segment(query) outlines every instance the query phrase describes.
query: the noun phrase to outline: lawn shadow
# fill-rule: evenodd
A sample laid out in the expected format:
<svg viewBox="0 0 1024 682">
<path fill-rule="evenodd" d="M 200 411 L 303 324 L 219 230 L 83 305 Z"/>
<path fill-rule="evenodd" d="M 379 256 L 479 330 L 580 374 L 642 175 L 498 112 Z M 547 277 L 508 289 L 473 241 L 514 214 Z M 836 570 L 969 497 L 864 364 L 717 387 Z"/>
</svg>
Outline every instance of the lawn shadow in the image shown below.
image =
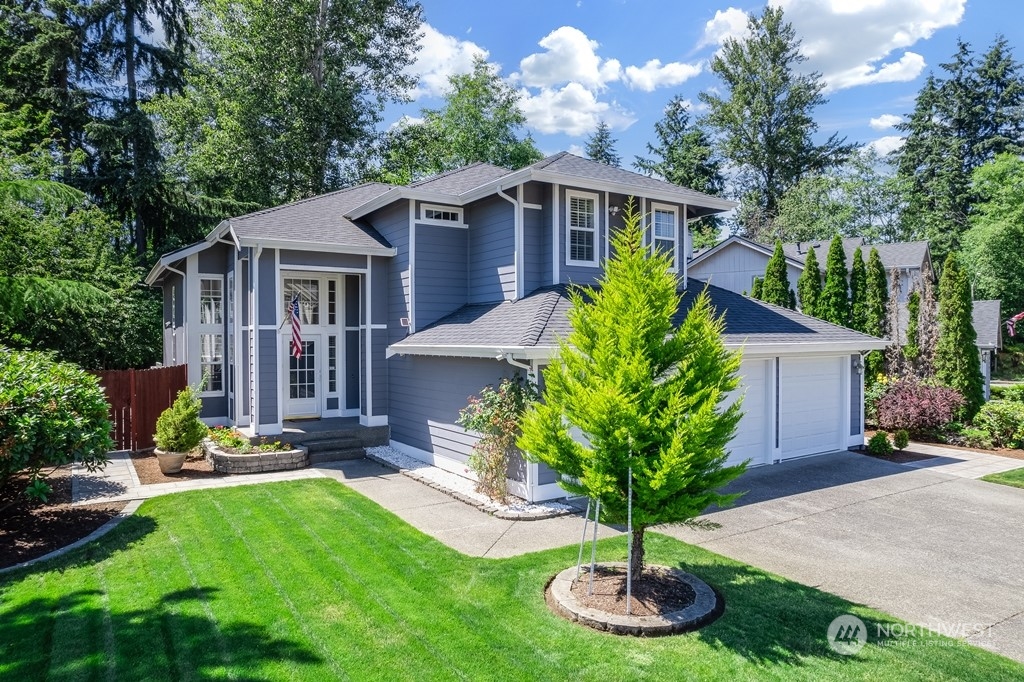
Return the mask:
<svg viewBox="0 0 1024 682">
<path fill-rule="evenodd" d="M 4 652 L 3 668 L 5 679 L 35 679 L 40 677 L 113 679 L 118 677 L 149 680 L 204 679 L 225 676 L 225 672 L 257 671 L 266 663 L 316 664 L 322 660 L 302 643 L 275 635 L 265 626 L 249 622 L 238 622 L 220 625 L 211 618 L 194 614 L 203 610 L 202 603 L 216 600 L 217 587 L 198 587 L 168 594 L 155 606 L 121 611 L 109 611 L 103 607 L 105 596 L 100 590 L 80 590 L 58 598 L 36 597 L 3 614 L 4 626 L 0 632 L 0 651 Z M 232 676 L 238 680 L 265 679 L 251 672 L 247 676 Z M 54 646 L 38 647 L 40 639 L 51 640 Z"/>
</svg>

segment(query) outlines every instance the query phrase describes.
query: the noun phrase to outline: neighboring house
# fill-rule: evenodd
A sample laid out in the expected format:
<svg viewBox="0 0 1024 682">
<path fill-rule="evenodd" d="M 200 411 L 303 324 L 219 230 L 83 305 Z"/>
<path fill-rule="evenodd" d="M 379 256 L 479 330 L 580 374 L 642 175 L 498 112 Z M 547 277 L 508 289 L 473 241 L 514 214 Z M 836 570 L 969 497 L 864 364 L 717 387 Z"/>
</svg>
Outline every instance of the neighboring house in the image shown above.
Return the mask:
<svg viewBox="0 0 1024 682">
<path fill-rule="evenodd" d="M 165 364 L 187 364 L 191 383 L 206 377 L 202 415 L 209 423 L 232 424 L 253 435 L 278 435 L 291 418 L 357 417 L 363 426 L 389 426 L 392 446 L 414 457 L 462 474 L 476 438 L 454 423 L 469 397 L 504 377 L 529 370 L 535 377 L 557 352 L 556 339 L 569 333 L 567 284 L 595 284 L 609 253 L 608 232 L 622 225 L 622 210 L 630 196 L 649 219 L 655 245 L 672 253 L 681 286 L 691 292 L 704 285 L 688 278 L 689 220 L 731 209 L 734 203 L 562 152 L 515 172 L 480 163 L 406 186 L 364 185 L 223 221 L 205 240 L 162 256 L 146 279 L 164 290 Z M 863 444 L 861 353 L 884 346 L 884 341 L 715 288 L 707 287 L 719 312 L 726 315 L 726 344 L 743 351 L 744 416 L 732 445 L 731 460 L 760 464 Z M 542 465 L 519 462 L 510 474 L 510 490 L 533 501 L 562 496 L 555 474 Z M 299 296 L 303 352 L 298 360 L 290 351 L 288 304 Z"/>
<path fill-rule="evenodd" d="M 737 236 L 731 236 L 712 247 L 695 254 L 688 264 L 690 276 L 739 293 L 750 292 L 754 277 L 763 277 L 774 248 Z M 871 248 L 876 248 L 887 273 L 897 270 L 900 274 L 900 300 L 905 302 L 913 285 L 920 282 L 923 272 L 933 272 L 928 241 L 868 245 L 862 236 L 843 239 L 844 251 L 848 270 L 852 267 L 854 251 L 860 246 L 866 264 Z M 814 249 L 821 273 L 825 272 L 830 241 L 783 243 L 790 283 L 795 292 L 798 278 L 802 274 L 808 251 Z"/>
</svg>

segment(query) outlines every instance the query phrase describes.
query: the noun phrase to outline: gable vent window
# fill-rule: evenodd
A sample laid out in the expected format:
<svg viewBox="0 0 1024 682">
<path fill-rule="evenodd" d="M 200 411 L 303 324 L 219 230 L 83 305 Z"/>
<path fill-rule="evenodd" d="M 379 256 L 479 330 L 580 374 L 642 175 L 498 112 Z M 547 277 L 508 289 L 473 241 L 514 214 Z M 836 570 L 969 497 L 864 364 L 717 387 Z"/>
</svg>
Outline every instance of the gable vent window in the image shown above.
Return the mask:
<svg viewBox="0 0 1024 682">
<path fill-rule="evenodd" d="M 584 265 L 593 266 L 597 264 L 597 222 L 596 217 L 597 199 L 596 195 L 567 192 L 566 215 L 567 231 L 567 263 L 571 265 Z"/>
<path fill-rule="evenodd" d="M 438 224 L 444 224 L 458 226 L 463 225 L 463 212 L 461 208 L 456 208 L 439 206 L 423 205 L 421 208 L 420 220 L 425 223 Z"/>
</svg>

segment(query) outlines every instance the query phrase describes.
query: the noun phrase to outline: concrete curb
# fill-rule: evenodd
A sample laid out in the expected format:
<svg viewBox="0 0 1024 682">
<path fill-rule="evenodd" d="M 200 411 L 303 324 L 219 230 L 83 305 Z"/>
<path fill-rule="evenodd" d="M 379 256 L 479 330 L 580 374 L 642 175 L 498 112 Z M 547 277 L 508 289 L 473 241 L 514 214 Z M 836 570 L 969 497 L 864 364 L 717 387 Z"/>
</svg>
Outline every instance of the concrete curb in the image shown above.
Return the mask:
<svg viewBox="0 0 1024 682">
<path fill-rule="evenodd" d="M 0 575 L 8 573 L 59 557 L 91 542 L 98 539 L 112 530 L 128 517 L 133 515 L 145 500 L 132 500 L 114 517 L 102 526 L 86 536 L 66 546 L 39 557 L 8 567 L 0 568 Z"/>
</svg>

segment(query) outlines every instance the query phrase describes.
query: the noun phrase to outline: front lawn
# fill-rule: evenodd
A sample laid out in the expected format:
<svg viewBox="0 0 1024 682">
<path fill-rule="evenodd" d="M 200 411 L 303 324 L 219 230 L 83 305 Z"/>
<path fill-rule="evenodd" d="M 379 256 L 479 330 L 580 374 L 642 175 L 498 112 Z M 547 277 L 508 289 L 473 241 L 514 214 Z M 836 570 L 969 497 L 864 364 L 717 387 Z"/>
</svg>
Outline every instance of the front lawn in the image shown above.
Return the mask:
<svg viewBox="0 0 1024 682">
<path fill-rule="evenodd" d="M 442 545 L 335 481 L 313 480 L 177 494 L 150 501 L 106 538 L 64 558 L 0 579 L 0 679 L 68 679 L 166 680 L 218 678 L 239 679 L 681 680 L 804 679 L 808 680 L 1021 679 L 1024 667 L 994 654 L 936 636 L 878 643 L 874 623 L 894 623 L 888 616 L 654 533 L 648 541 L 651 561 L 684 566 L 716 587 L 726 598 L 726 615 L 699 633 L 660 639 L 621 638 L 588 630 L 550 614 L 541 596 L 548 577 L 576 561 L 576 546 L 505 560 L 470 559 Z M 856 656 L 840 656 L 827 647 L 825 631 L 832 618 L 850 611 L 868 622 L 869 645 Z M 604 559 L 624 559 L 623 539 L 604 540 L 598 551 Z"/>
<path fill-rule="evenodd" d="M 982 480 L 1020 488 L 1024 488 L 1024 468 L 1019 468 L 1004 472 L 991 474 L 982 477 Z"/>
</svg>

